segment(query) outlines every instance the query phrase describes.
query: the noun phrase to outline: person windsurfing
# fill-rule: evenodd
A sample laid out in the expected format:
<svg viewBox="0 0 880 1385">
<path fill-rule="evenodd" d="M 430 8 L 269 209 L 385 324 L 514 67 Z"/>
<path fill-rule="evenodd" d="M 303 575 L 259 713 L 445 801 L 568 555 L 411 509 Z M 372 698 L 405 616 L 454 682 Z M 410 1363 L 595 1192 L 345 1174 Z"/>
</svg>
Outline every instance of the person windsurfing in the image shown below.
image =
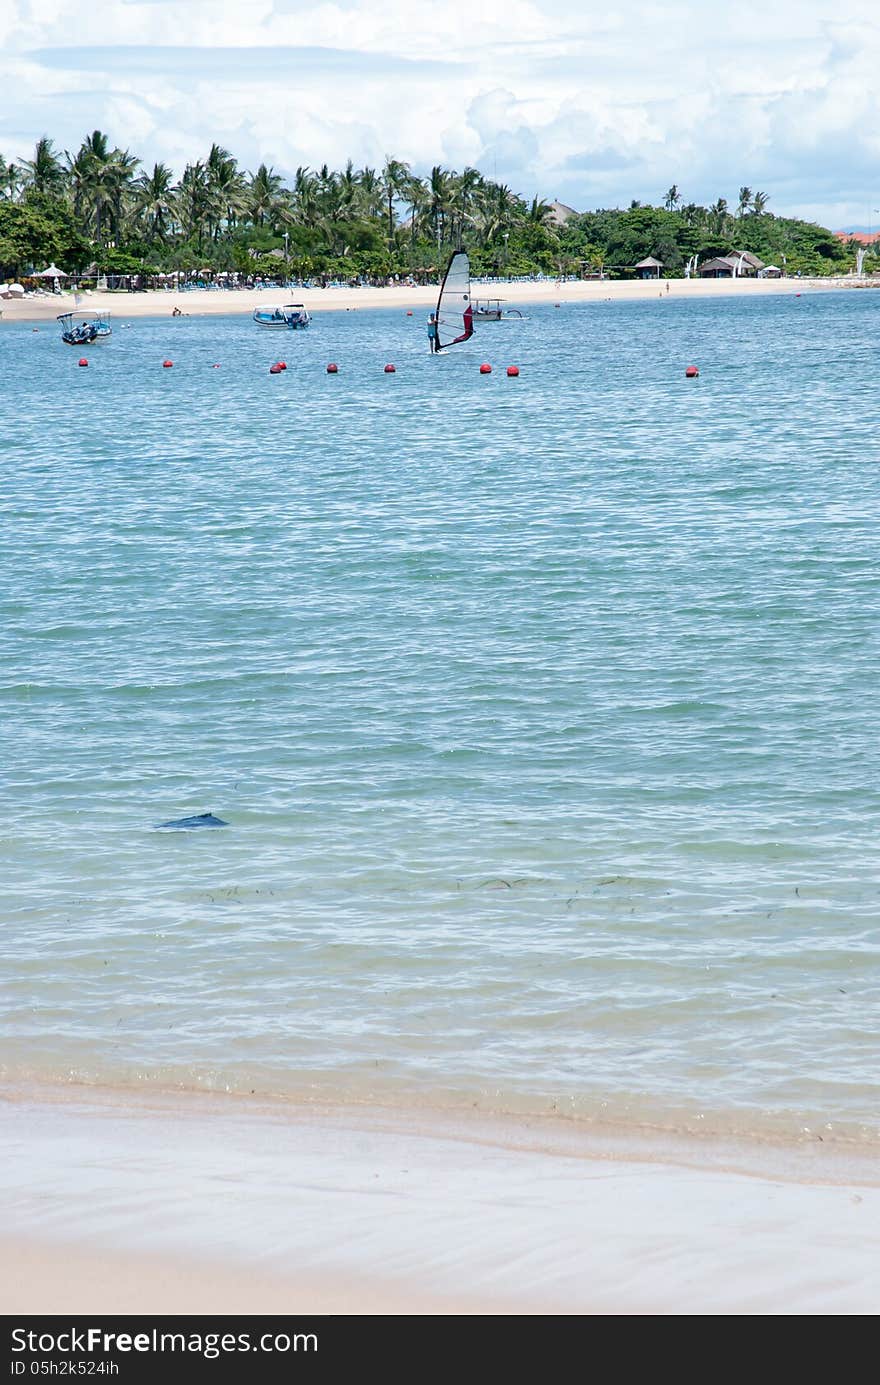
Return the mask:
<svg viewBox="0 0 880 1385">
<path fill-rule="evenodd" d="M 470 292 L 470 279 L 469 258 L 465 251 L 457 251 L 451 257 L 441 287 L 435 314 L 436 331 L 433 350 L 439 352 L 447 347 L 467 340 L 474 332 L 473 319 L 474 315 Z"/>
<path fill-rule="evenodd" d="M 428 321 L 427 331 L 429 342 L 429 349 L 432 355 L 438 350 L 437 339 L 437 316 L 435 312 L 431 312 Z"/>
</svg>

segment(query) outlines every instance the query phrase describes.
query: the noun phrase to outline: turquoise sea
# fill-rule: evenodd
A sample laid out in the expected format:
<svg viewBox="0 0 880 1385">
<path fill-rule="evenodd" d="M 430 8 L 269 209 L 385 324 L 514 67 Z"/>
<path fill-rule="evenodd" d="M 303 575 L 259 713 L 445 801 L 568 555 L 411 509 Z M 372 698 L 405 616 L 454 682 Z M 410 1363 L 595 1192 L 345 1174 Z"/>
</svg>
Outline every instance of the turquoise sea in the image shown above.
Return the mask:
<svg viewBox="0 0 880 1385">
<path fill-rule="evenodd" d="M 696 1128 L 880 1139 L 880 698 L 878 692 L 880 482 L 880 293 L 531 307 L 527 320 L 481 325 L 471 344 L 431 360 L 422 311 L 320 312 L 307 333 L 263 334 L 246 316 L 126 321 L 121 298 L 111 343 L 87 350 L 88 370 L 51 327 L 1 325 L 2 463 L 0 470 L 0 1070 L 7 1079 L 189 1087 L 305 1097 L 543 1112 Z M 157 833 L 156 823 L 211 810 L 229 827 Z M 267 374 L 279 352 L 287 373 Z"/>
</svg>

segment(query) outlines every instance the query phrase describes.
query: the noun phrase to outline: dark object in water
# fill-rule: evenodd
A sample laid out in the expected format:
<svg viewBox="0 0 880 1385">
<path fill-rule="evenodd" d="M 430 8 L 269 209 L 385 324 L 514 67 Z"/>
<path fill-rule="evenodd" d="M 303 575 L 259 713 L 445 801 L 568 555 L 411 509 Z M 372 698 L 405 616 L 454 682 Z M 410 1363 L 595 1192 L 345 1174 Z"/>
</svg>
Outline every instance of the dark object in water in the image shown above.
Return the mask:
<svg viewBox="0 0 880 1385">
<path fill-rule="evenodd" d="M 204 813 L 162 823 L 157 825 L 156 830 L 170 829 L 175 830 L 187 830 L 199 828 L 206 828 L 223 827 L 230 824 L 210 813 Z"/>
</svg>

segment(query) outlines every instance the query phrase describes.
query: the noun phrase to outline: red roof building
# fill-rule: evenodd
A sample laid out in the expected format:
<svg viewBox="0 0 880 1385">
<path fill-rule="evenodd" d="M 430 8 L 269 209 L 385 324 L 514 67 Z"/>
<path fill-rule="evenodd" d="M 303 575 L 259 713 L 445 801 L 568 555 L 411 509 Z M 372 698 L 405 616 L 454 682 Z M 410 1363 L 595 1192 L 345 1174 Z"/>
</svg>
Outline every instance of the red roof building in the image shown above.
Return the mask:
<svg viewBox="0 0 880 1385">
<path fill-rule="evenodd" d="M 872 245 L 880 241 L 880 232 L 872 233 L 837 231 L 833 233 L 836 238 L 843 242 L 847 242 L 854 241 L 861 245 L 865 246 Z"/>
</svg>

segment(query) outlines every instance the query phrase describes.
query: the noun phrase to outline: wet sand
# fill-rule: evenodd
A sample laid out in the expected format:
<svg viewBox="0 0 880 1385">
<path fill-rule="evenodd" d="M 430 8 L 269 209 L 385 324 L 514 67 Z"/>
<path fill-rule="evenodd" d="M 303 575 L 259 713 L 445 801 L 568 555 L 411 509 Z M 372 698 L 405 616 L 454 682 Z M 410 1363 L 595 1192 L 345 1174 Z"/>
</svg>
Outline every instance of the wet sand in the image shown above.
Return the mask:
<svg viewBox="0 0 880 1385">
<path fill-rule="evenodd" d="M 880 1300 L 880 1175 L 875 1154 L 843 1155 L 818 1144 L 806 1148 L 599 1135 L 569 1123 L 373 1109 L 300 1107 L 186 1093 L 165 1096 L 66 1088 L 7 1092 L 0 1102 L 2 1293 L 7 1312 L 238 1312 L 677 1314 L 869 1314 Z"/>
</svg>

